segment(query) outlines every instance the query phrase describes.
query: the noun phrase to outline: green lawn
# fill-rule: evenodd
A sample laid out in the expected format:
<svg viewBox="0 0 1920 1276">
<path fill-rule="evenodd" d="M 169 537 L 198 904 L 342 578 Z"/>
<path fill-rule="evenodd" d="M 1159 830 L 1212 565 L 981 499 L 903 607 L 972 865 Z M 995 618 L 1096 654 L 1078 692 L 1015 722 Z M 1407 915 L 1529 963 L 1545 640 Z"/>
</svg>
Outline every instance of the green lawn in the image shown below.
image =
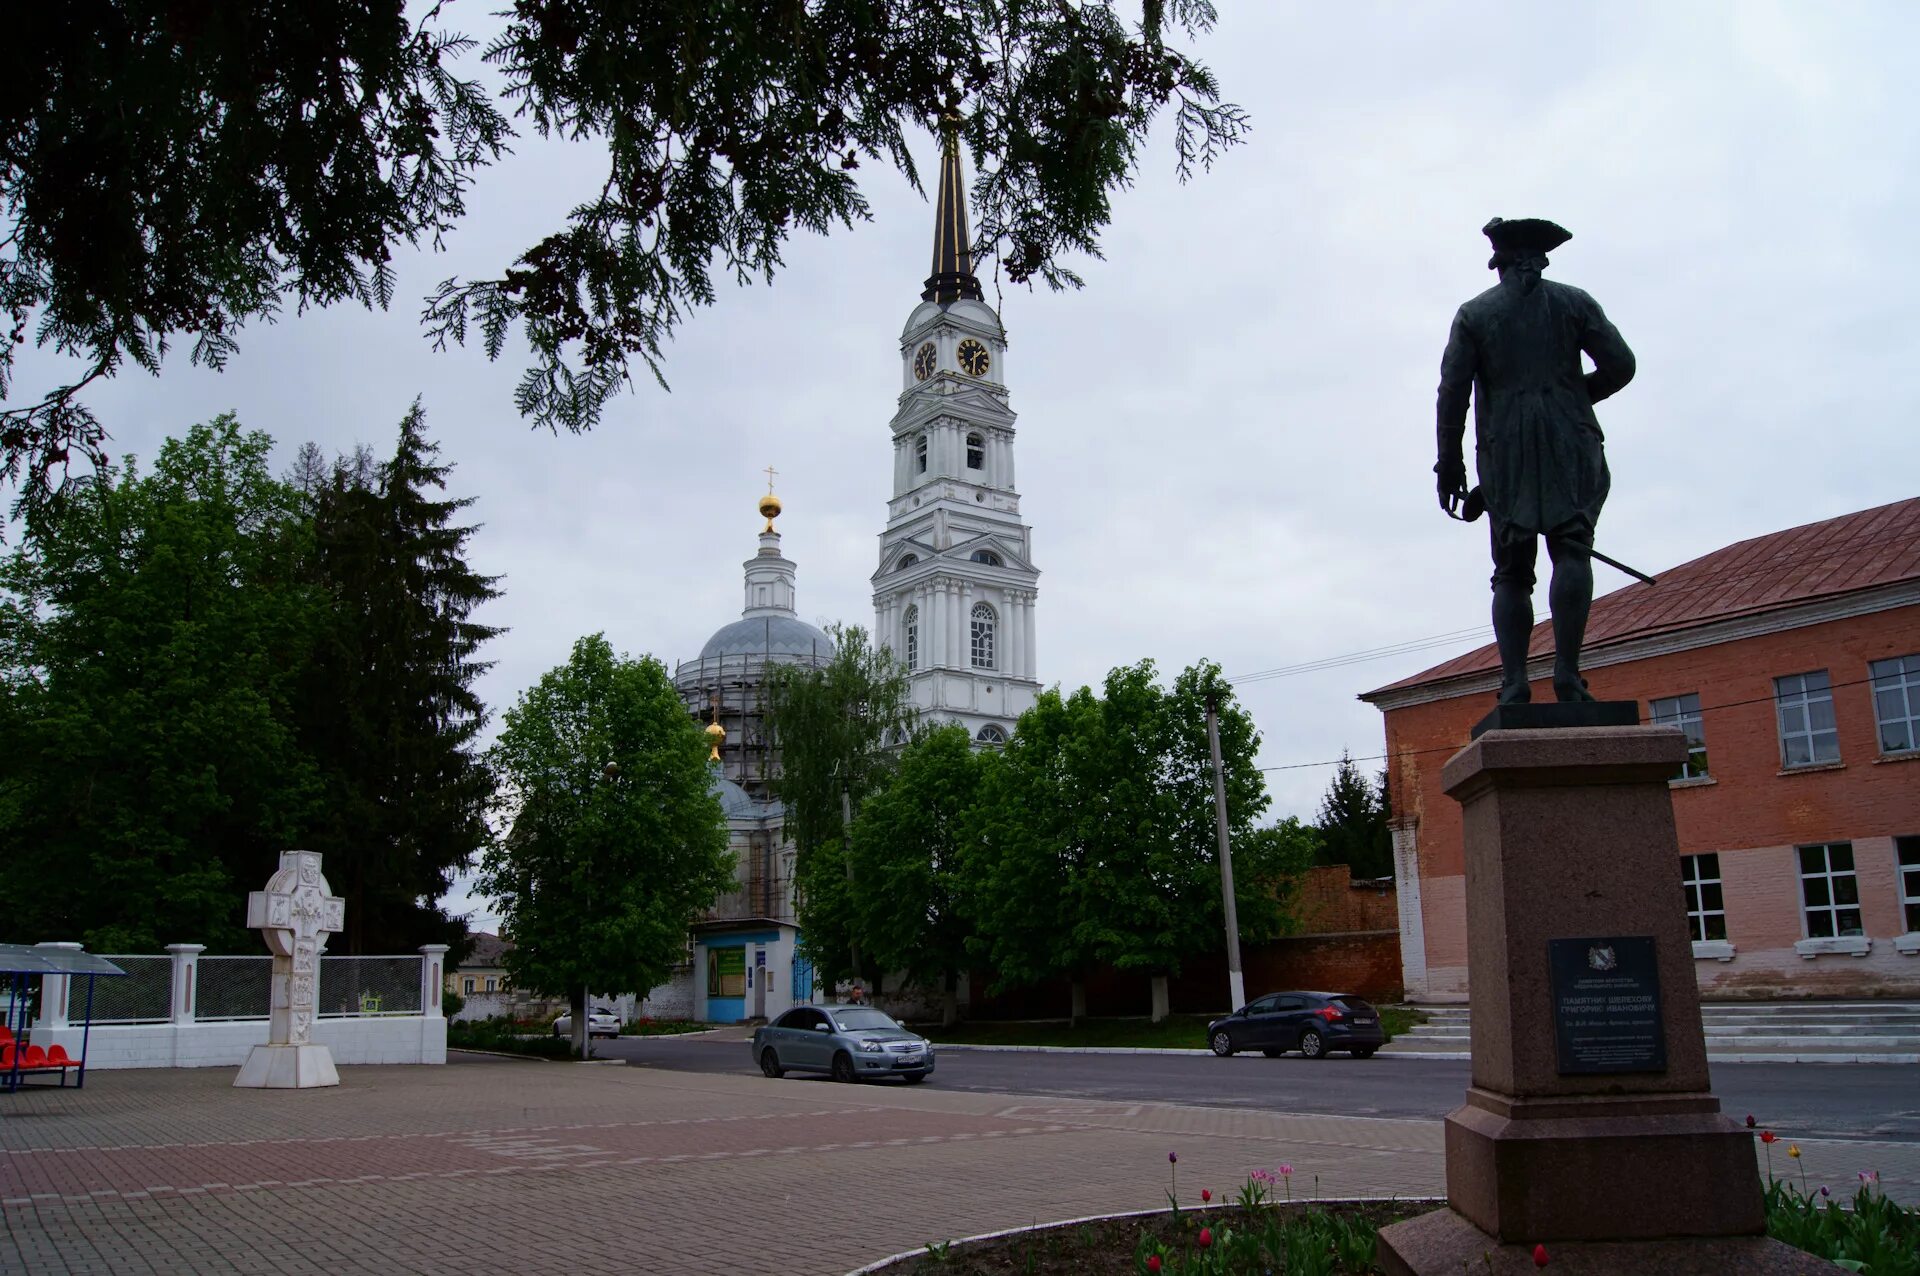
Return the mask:
<svg viewBox="0 0 1920 1276">
<path fill-rule="evenodd" d="M 964 1044 L 1128 1048 L 1204 1048 L 1208 1016 L 1174 1015 L 1156 1025 L 1143 1018 L 1085 1019 L 1075 1028 L 1066 1021 L 964 1022 L 949 1028 L 918 1024 L 915 1028 L 937 1044 Z M 1381 1007 L 1381 1018 L 1389 1039 L 1426 1018 L 1423 1012 L 1402 1007 Z"/>
</svg>

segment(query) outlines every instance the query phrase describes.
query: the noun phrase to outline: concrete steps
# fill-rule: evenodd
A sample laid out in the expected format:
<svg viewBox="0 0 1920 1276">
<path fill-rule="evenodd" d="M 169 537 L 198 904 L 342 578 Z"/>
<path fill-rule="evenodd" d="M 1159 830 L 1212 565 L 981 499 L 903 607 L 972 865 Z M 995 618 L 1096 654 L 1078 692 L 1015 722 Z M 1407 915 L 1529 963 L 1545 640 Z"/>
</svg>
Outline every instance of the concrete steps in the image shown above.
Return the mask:
<svg viewBox="0 0 1920 1276">
<path fill-rule="evenodd" d="M 1837 1002 L 1705 1003 L 1701 1009 L 1709 1060 L 1716 1062 L 1841 1062 L 1920 1063 L 1920 1003 L 1865 1001 Z M 1381 1053 L 1431 1058 L 1470 1058 L 1471 1013 L 1467 1006 L 1421 1006 L 1429 1020 L 1396 1037 Z"/>
</svg>

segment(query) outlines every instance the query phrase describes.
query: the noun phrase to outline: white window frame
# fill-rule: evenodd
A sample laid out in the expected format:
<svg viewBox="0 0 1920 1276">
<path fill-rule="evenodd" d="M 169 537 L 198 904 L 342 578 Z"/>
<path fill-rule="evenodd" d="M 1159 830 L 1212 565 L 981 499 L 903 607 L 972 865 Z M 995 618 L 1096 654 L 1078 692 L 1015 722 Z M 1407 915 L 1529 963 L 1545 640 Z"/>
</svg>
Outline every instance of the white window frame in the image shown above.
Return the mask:
<svg viewBox="0 0 1920 1276">
<path fill-rule="evenodd" d="M 916 436 L 915 450 L 916 462 L 916 473 L 923 474 L 927 472 L 929 460 L 929 438 L 924 432 Z"/>
<path fill-rule="evenodd" d="M 1888 755 L 1920 751 L 1920 654 L 1869 662 L 1877 734 L 1881 753 Z M 1904 733 L 1904 743 L 1890 743 L 1889 727 Z"/>
<path fill-rule="evenodd" d="M 1825 954 L 1868 955 L 1872 942 L 1865 934 L 1854 849 L 1850 840 L 1798 845 L 1794 849 L 1796 865 L 1801 884 L 1801 909 L 1804 938 L 1795 945 L 1801 957 L 1816 957 Z M 1836 851 L 1845 853 L 1846 868 L 1835 868 Z M 1843 925 L 1843 914 L 1854 915 L 1854 926 Z M 1841 894 L 1851 894 L 1852 903 L 1840 903 Z M 1825 903 L 1814 900 L 1815 893 L 1824 897 Z M 1816 924 L 1816 919 L 1825 917 L 1824 927 Z M 1809 860 L 1817 853 L 1817 862 L 1810 867 Z M 1825 928 L 1826 934 L 1816 933 Z"/>
<path fill-rule="evenodd" d="M 981 471 L 985 469 L 986 445 L 984 434 L 975 430 L 965 435 L 965 452 L 967 469 Z"/>
<path fill-rule="evenodd" d="M 995 669 L 995 632 L 997 621 L 997 614 L 989 603 L 979 602 L 972 607 L 970 614 L 970 663 L 972 668 L 990 670 Z"/>
<path fill-rule="evenodd" d="M 997 724 L 989 723 L 982 726 L 976 734 L 975 738 L 977 742 L 990 745 L 1004 745 L 1007 741 L 1007 735 L 1004 729 Z"/>
<path fill-rule="evenodd" d="M 1920 835 L 1894 837 L 1895 864 L 1900 890 L 1900 899 L 1906 934 L 1920 936 Z M 1920 951 L 1920 944 L 1900 946 L 1903 952 Z"/>
<path fill-rule="evenodd" d="M 905 611 L 903 619 L 903 649 L 906 668 L 909 673 L 918 669 L 919 642 L 919 614 L 917 604 L 909 604 Z"/>
<path fill-rule="evenodd" d="M 1682 730 L 1688 742 L 1689 753 L 1678 778 L 1684 780 L 1709 778 L 1709 771 L 1700 698 L 1697 692 L 1648 701 L 1650 725 L 1676 726 Z"/>
<path fill-rule="evenodd" d="M 475 977 L 463 977 L 463 996 L 472 996 L 475 992 Z"/>
<path fill-rule="evenodd" d="M 1686 889 L 1690 936 L 1695 944 L 1727 941 L 1724 886 L 1717 852 L 1682 855 L 1683 885 Z M 1718 901 L 1718 907 L 1708 906 L 1708 887 Z M 1717 926 L 1712 924 L 1717 919 Z"/>
<path fill-rule="evenodd" d="M 1835 710 L 1828 671 L 1821 669 L 1774 679 L 1777 724 L 1780 738 L 1782 768 L 1788 770 L 1841 763 Z M 1799 742 L 1807 755 L 1796 761 L 1792 745 Z M 1815 721 L 1822 707 L 1830 725 L 1818 726 Z M 1830 751 L 1823 754 L 1823 743 Z"/>
<path fill-rule="evenodd" d="M 484 983 L 484 991 L 488 993 L 493 993 L 498 991 L 497 982 L 497 977 L 486 977 Z"/>
</svg>

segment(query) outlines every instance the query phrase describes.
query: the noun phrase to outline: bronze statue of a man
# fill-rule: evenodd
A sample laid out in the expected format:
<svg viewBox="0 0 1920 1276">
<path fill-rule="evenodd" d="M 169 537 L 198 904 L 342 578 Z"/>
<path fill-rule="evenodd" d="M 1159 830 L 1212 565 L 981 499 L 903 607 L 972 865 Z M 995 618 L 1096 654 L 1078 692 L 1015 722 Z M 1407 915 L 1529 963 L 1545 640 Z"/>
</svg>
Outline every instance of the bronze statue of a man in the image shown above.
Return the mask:
<svg viewBox="0 0 1920 1276">
<path fill-rule="evenodd" d="M 1449 516 L 1476 518 L 1481 500 L 1490 518 L 1494 568 L 1492 620 L 1502 665 L 1501 703 L 1524 703 L 1531 698 L 1526 671 L 1538 537 L 1545 537 L 1552 568 L 1549 596 L 1555 644 L 1553 686 L 1558 701 L 1592 700 L 1578 666 L 1594 584 L 1590 557 L 1595 525 L 1611 481 L 1593 405 L 1626 385 L 1635 373 L 1635 357 L 1593 298 L 1579 289 L 1540 278 L 1549 252 L 1572 237 L 1569 232 L 1545 219 L 1494 220 L 1483 229 L 1495 248 L 1488 267 L 1498 271 L 1499 283 L 1458 308 L 1443 358 L 1437 408 L 1438 498 Z M 1477 491 L 1468 492 L 1462 446 L 1469 398 L 1475 408 Z M 1584 372 L 1582 351 L 1592 359 L 1595 371 Z"/>
</svg>

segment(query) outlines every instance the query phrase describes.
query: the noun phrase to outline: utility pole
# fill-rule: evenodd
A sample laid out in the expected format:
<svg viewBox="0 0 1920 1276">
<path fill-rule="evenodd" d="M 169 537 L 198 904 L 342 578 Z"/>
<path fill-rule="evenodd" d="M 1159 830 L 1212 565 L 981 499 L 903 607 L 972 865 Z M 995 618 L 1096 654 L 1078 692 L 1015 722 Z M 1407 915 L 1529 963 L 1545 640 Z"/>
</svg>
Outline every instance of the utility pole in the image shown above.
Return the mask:
<svg viewBox="0 0 1920 1276">
<path fill-rule="evenodd" d="M 841 839 L 841 850 L 846 878 L 851 892 L 854 882 L 850 848 L 851 823 L 850 792 L 848 782 L 843 778 L 841 786 L 841 801 L 843 820 Z M 850 957 L 853 982 L 857 986 L 860 981 L 860 958 L 857 940 L 850 937 Z"/>
<path fill-rule="evenodd" d="M 1231 1002 L 1231 1010 L 1245 1005 L 1245 989 L 1241 961 L 1222 759 L 1219 738 L 1216 697 L 1210 690 L 1206 703 L 1208 737 L 1213 773 L 1214 801 L 1221 876 Z"/>
</svg>

